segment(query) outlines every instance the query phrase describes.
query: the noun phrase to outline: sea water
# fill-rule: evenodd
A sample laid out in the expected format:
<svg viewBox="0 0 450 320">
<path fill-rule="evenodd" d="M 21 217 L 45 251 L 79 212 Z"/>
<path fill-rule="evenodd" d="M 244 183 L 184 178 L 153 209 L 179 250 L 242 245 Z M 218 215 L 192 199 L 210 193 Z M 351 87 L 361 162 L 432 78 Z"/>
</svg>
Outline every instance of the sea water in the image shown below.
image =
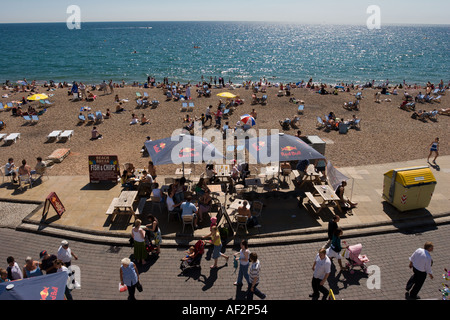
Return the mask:
<svg viewBox="0 0 450 320">
<path fill-rule="evenodd" d="M 81 29 L 69 29 L 65 23 L 7 24 L 0 24 L 1 43 L 0 66 L 0 83 L 9 80 L 13 82 L 22 79 L 42 81 L 83 81 L 87 83 L 96 83 L 111 79 L 115 82 L 144 82 L 149 75 L 159 81 L 166 77 L 171 81 L 196 83 L 200 81 L 223 77 L 226 82 L 241 83 L 247 80 L 257 81 L 264 78 L 272 82 L 297 82 L 303 80 L 333 84 L 342 82 L 359 84 L 371 81 L 396 83 L 423 84 L 429 81 L 437 83 L 442 79 L 447 83 L 450 72 L 450 26 L 383 26 L 379 29 L 369 30 L 366 26 L 310 25 L 252 22 L 102 22 L 98 23 L 81 23 Z"/>
</svg>

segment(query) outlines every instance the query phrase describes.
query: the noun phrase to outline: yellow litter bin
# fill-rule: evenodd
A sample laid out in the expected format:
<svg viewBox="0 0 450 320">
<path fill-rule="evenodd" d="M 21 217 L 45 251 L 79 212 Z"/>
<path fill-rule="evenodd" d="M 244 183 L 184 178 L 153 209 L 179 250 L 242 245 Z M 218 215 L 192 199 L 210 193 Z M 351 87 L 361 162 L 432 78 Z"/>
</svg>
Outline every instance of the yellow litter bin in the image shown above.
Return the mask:
<svg viewBox="0 0 450 320">
<path fill-rule="evenodd" d="M 395 207 L 401 212 L 418 209 L 425 208 L 429 205 L 437 182 L 432 172 L 428 166 L 424 166 L 422 167 L 413 167 L 396 169 L 388 171 L 384 175 L 383 194 L 383 198 Z"/>
</svg>

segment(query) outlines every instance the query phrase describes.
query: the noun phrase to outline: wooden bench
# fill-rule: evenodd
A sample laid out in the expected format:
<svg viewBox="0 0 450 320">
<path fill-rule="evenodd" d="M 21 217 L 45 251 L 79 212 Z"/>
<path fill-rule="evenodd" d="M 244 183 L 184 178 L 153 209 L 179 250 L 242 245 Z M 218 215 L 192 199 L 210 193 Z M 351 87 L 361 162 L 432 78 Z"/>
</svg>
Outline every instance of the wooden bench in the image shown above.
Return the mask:
<svg viewBox="0 0 450 320">
<path fill-rule="evenodd" d="M 317 214 L 318 211 L 316 211 L 317 210 L 321 211 L 320 210 L 322 207 L 312 194 L 313 193 L 307 192 L 305 192 L 305 194 L 308 199 L 308 203 L 312 205 L 313 206 Z"/>
<path fill-rule="evenodd" d="M 110 205 L 106 212 L 107 215 L 111 215 L 114 214 L 115 210 L 115 206 L 119 199 L 120 198 L 114 198 L 110 204 Z"/>
<path fill-rule="evenodd" d="M 138 206 L 135 212 L 135 215 L 141 215 L 143 212 L 147 199 L 147 198 L 144 197 L 140 199 Z"/>
</svg>

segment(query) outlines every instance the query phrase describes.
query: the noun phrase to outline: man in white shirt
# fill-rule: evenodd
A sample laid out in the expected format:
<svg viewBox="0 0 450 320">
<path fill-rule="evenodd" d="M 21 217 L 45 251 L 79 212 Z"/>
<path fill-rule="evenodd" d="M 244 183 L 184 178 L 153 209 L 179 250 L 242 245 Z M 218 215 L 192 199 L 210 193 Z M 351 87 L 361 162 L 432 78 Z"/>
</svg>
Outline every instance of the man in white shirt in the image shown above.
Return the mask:
<svg viewBox="0 0 450 320">
<path fill-rule="evenodd" d="M 314 299 L 318 299 L 321 291 L 323 295 L 322 300 L 326 300 L 329 294 L 329 292 L 324 286 L 331 271 L 331 261 L 326 254 L 326 249 L 321 248 L 316 256 L 312 269 L 314 270 L 312 282 L 313 294 L 309 295 Z"/>
<path fill-rule="evenodd" d="M 66 267 L 70 267 L 72 257 L 76 260 L 79 258 L 73 253 L 69 247 L 69 244 L 67 240 L 63 240 L 61 243 L 61 245 L 58 250 L 57 254 L 57 258 L 61 260 L 64 264 Z"/>
<path fill-rule="evenodd" d="M 433 276 L 431 267 L 433 262 L 430 253 L 434 248 L 432 242 L 426 242 L 423 249 L 421 248 L 417 249 L 411 256 L 409 259 L 410 261 L 409 267 L 413 269 L 413 274 L 407 283 L 406 287 L 407 295 L 409 292 L 409 299 L 420 299 L 418 293 L 422 287 L 426 279 L 427 273 L 433 280 Z"/>
</svg>

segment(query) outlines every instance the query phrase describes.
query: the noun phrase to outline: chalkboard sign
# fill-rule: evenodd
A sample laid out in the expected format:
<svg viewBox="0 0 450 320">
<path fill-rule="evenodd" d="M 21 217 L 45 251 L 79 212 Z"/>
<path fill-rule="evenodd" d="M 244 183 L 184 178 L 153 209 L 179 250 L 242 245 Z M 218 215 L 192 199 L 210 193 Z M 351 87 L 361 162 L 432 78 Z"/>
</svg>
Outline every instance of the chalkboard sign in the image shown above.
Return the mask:
<svg viewBox="0 0 450 320">
<path fill-rule="evenodd" d="M 89 175 L 91 183 L 97 183 L 103 181 L 109 181 L 116 182 L 120 174 L 120 170 L 119 166 L 118 157 L 114 155 L 89 155 Z"/>
<path fill-rule="evenodd" d="M 45 215 L 48 211 L 51 204 L 52 206 L 59 216 L 63 216 L 61 215 L 65 212 L 65 208 L 64 206 L 55 192 L 51 192 L 47 197 L 45 201 L 43 215 Z"/>
</svg>

